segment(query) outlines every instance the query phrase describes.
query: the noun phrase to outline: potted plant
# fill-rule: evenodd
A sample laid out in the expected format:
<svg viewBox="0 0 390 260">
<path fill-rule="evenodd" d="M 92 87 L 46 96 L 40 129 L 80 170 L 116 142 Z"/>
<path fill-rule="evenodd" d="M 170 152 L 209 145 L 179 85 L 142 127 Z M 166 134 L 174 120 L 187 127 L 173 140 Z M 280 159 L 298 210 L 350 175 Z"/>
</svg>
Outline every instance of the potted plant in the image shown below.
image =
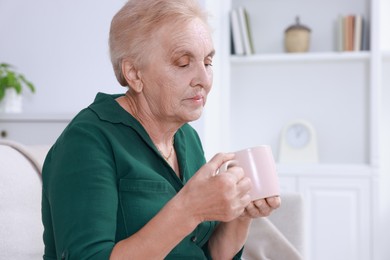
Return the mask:
<svg viewBox="0 0 390 260">
<path fill-rule="evenodd" d="M 7 112 L 21 112 L 21 108 L 22 103 L 21 98 L 22 88 L 28 88 L 33 93 L 35 93 L 35 87 L 30 81 L 26 79 L 24 75 L 18 73 L 12 65 L 5 63 L 1 63 L 0 66 L 0 111 Z"/>
</svg>

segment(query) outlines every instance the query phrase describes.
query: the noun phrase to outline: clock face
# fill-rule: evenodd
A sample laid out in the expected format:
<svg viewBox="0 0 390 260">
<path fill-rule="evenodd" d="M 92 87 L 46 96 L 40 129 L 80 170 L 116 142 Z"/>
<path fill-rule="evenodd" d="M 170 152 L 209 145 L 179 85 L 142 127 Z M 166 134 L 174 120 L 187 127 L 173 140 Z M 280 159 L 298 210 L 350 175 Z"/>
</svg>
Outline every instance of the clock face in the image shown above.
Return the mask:
<svg viewBox="0 0 390 260">
<path fill-rule="evenodd" d="M 311 136 L 310 131 L 304 124 L 297 123 L 292 125 L 287 129 L 286 136 L 286 140 L 289 145 L 293 148 L 298 149 L 305 147 L 310 141 Z"/>
</svg>

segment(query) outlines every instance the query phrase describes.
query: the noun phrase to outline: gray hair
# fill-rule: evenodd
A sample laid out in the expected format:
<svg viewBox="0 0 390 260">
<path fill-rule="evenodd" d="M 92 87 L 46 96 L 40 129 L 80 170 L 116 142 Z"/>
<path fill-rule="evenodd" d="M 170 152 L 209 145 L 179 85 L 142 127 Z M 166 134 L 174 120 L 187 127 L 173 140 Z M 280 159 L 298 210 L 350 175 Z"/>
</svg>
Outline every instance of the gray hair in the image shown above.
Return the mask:
<svg viewBox="0 0 390 260">
<path fill-rule="evenodd" d="M 127 86 L 128 84 L 125 79 L 122 72 L 122 61 L 126 58 L 132 59 L 133 64 L 141 66 L 146 57 L 148 49 L 147 46 L 151 44 L 150 39 L 153 33 L 164 24 L 176 22 L 180 24 L 190 21 L 196 18 L 201 19 L 208 27 L 208 13 L 202 9 L 197 0 L 129 0 L 117 13 L 112 19 L 109 37 L 109 45 L 111 60 L 116 77 L 119 83 L 123 86 Z"/>
</svg>

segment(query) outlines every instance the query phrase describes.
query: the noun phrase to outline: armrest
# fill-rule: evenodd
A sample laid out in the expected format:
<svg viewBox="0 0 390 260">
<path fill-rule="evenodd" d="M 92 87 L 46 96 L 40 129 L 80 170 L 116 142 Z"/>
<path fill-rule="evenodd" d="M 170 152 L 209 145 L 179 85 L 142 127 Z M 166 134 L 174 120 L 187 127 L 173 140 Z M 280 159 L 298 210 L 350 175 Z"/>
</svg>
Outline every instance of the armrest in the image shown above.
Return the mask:
<svg viewBox="0 0 390 260">
<path fill-rule="evenodd" d="M 301 195 L 297 193 L 281 194 L 282 202 L 281 207 L 273 212 L 270 217 L 254 219 L 252 222 L 242 258 L 246 260 L 271 259 L 303 260 L 304 250 L 304 224 L 303 199 Z"/>
<path fill-rule="evenodd" d="M 304 250 L 304 222 L 304 207 L 303 198 L 300 193 L 286 193 L 281 195 L 282 203 L 281 207 L 271 214 L 268 218 L 288 240 L 293 245 L 297 248 L 297 250 L 303 254 Z"/>
</svg>

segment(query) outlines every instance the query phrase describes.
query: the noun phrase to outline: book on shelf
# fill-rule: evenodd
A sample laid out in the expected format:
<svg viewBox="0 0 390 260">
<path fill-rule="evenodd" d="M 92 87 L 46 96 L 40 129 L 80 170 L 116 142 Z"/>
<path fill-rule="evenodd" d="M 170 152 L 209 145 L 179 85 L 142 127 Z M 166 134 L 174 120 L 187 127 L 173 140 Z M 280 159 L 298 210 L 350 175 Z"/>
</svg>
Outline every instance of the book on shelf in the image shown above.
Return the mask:
<svg viewBox="0 0 390 260">
<path fill-rule="evenodd" d="M 362 15 L 358 14 L 351 14 L 344 16 L 340 15 L 337 22 L 338 26 L 337 37 L 338 37 L 337 48 L 338 51 L 357 51 L 368 50 L 368 45 L 369 39 L 367 21 Z"/>
<path fill-rule="evenodd" d="M 370 48 L 370 44 L 369 46 L 370 40 L 370 32 L 369 27 L 370 29 L 369 21 L 363 17 L 362 20 L 362 50 L 369 50 Z"/>
<path fill-rule="evenodd" d="M 233 8 L 230 12 L 230 25 L 232 42 L 233 48 L 232 47 L 233 54 L 239 55 L 243 55 L 244 53 L 244 48 L 239 21 L 238 14 L 238 10 Z"/>
<path fill-rule="evenodd" d="M 250 21 L 248 13 L 244 7 L 240 6 L 231 10 L 230 12 L 232 43 L 233 41 L 233 50 L 232 54 L 239 55 L 250 55 L 254 53 L 253 43 L 250 25 Z"/>
<path fill-rule="evenodd" d="M 353 45 L 354 31 L 354 17 L 353 15 L 349 15 L 345 17 L 344 28 L 344 51 L 353 51 L 354 47 Z"/>
<path fill-rule="evenodd" d="M 337 38 L 337 45 L 336 47 L 337 51 L 341 51 L 340 52 L 344 50 L 344 17 L 341 15 L 340 14 L 337 20 L 337 27 L 336 25 L 337 31 L 337 35 L 336 40 Z"/>
<path fill-rule="evenodd" d="M 354 18 L 354 38 L 353 49 L 354 51 L 358 51 L 362 50 L 362 21 L 363 23 L 361 15 L 356 15 Z"/>
</svg>

